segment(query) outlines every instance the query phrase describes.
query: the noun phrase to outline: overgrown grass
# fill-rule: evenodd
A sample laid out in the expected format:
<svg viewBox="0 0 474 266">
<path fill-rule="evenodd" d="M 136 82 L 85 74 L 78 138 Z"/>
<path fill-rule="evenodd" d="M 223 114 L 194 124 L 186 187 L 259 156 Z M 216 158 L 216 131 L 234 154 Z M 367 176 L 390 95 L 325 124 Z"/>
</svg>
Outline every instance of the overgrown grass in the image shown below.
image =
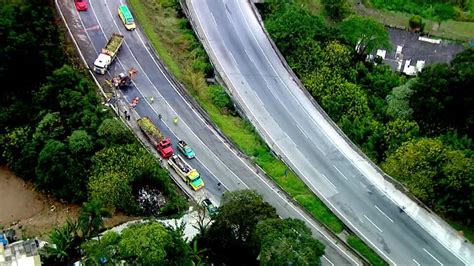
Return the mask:
<svg viewBox="0 0 474 266">
<path fill-rule="evenodd" d="M 434 20 L 426 19 L 422 19 L 425 24 L 424 32 L 431 35 L 443 38 L 462 41 L 471 41 L 474 37 L 474 22 L 470 22 L 449 20 L 440 23 Z M 409 13 L 372 8 L 369 6 L 358 5 L 358 0 L 347 0 L 351 5 L 354 12 L 359 15 L 370 17 L 379 22 L 385 25 L 398 28 L 408 28 L 408 21 L 413 15 Z M 474 0 L 471 0 L 469 7 L 472 10 L 474 9 Z M 474 11 L 471 11 L 471 15 L 473 17 Z M 319 0 L 311 0 L 315 2 L 319 2 Z"/>
<path fill-rule="evenodd" d="M 366 258 L 372 265 L 376 266 L 389 265 L 384 260 L 360 239 L 356 236 L 354 235 L 350 235 L 347 237 L 347 241 L 350 246 L 356 250 Z"/>
<path fill-rule="evenodd" d="M 249 156 L 274 180 L 288 193 L 305 208 L 317 219 L 323 223 L 336 233 L 342 232 L 343 224 L 312 192 L 293 172 L 288 170 L 285 164 L 273 156 L 267 147 L 249 123 L 239 117 L 233 116 L 224 112 L 215 106 L 211 100 L 208 87 L 204 81 L 205 71 L 200 67 L 192 67 L 202 65 L 206 60 L 201 53 L 202 47 L 189 30 L 184 27 L 187 23 L 185 19 L 179 18 L 177 12 L 170 8 L 165 8 L 161 5 L 159 0 L 129 0 L 137 19 L 161 58 L 168 68 L 187 88 L 209 115 L 211 119 L 243 152 Z"/>
</svg>

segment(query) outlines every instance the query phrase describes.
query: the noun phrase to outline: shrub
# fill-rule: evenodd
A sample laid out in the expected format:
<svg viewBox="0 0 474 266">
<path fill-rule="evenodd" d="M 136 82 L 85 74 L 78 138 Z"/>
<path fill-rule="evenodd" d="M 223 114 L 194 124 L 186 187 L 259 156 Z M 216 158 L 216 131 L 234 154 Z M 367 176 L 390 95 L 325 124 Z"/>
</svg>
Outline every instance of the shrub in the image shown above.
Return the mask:
<svg viewBox="0 0 474 266">
<path fill-rule="evenodd" d="M 410 29 L 416 32 L 423 32 L 424 26 L 424 24 L 422 20 L 421 16 L 417 15 L 414 15 L 414 16 L 410 18 L 409 23 Z"/>
</svg>

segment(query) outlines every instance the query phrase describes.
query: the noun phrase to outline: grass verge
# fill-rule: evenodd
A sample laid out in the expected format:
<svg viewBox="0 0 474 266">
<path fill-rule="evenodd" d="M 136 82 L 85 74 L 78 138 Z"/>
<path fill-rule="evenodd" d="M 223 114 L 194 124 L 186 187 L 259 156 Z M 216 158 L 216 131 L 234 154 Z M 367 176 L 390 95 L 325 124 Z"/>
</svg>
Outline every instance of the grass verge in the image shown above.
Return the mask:
<svg viewBox="0 0 474 266">
<path fill-rule="evenodd" d="M 350 235 L 347 237 L 347 241 L 350 246 L 356 250 L 366 258 L 372 265 L 376 266 L 389 265 L 384 260 L 360 239 L 356 236 L 354 235 Z"/>
<path fill-rule="evenodd" d="M 207 63 L 207 57 L 202 57 L 201 51 L 202 47 L 190 30 L 185 27 L 187 20 L 178 17 L 176 10 L 166 6 L 168 2 L 164 0 L 161 5 L 159 0 L 129 0 L 136 16 L 150 41 L 168 68 L 187 88 L 209 115 L 211 119 L 243 152 L 249 156 L 274 180 L 292 197 L 310 212 L 315 218 L 323 223 L 336 233 L 342 232 L 343 224 L 312 192 L 283 162 L 274 157 L 250 124 L 241 118 L 230 114 L 216 107 L 212 101 L 210 93 L 204 78 L 206 74 L 202 63 Z"/>
</svg>

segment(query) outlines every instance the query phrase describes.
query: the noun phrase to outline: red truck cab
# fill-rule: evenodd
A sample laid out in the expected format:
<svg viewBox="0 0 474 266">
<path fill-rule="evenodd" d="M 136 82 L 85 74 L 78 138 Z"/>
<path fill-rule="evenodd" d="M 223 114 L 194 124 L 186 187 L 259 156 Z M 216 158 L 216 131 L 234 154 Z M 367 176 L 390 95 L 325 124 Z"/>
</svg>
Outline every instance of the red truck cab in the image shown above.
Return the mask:
<svg viewBox="0 0 474 266">
<path fill-rule="evenodd" d="M 166 159 L 173 155 L 174 152 L 172 147 L 171 142 L 169 138 L 164 138 L 157 144 L 157 148 L 161 156 Z"/>
</svg>

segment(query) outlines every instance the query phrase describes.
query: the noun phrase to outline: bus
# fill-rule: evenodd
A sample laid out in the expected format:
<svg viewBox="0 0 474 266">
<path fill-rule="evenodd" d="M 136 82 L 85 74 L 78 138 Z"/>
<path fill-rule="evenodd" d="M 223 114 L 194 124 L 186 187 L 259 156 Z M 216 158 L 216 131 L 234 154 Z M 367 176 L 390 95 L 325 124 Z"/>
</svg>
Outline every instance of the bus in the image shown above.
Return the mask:
<svg viewBox="0 0 474 266">
<path fill-rule="evenodd" d="M 127 5 L 121 5 L 118 9 L 118 14 L 124 25 L 127 30 L 134 30 L 136 27 L 136 23 L 135 25 L 134 19 Z"/>
</svg>

